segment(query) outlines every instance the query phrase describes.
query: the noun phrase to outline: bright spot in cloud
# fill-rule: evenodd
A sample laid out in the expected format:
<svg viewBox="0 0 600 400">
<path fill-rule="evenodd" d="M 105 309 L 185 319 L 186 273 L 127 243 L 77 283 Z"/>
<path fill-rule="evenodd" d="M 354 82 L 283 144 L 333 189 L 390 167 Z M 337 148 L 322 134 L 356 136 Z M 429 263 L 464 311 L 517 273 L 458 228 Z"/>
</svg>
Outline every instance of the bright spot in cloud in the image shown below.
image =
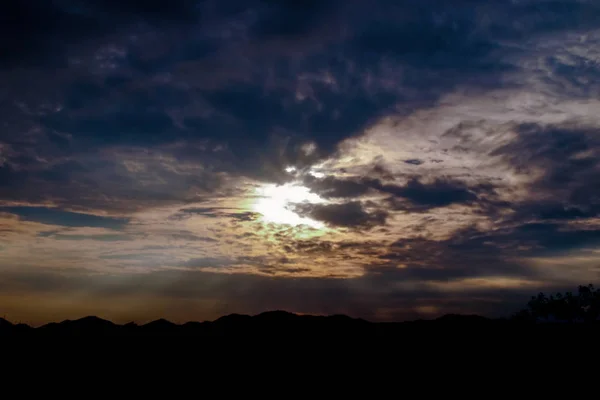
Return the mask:
<svg viewBox="0 0 600 400">
<path fill-rule="evenodd" d="M 292 166 L 289 166 L 284 170 L 288 173 L 292 173 L 296 172 L 296 168 Z"/>
<path fill-rule="evenodd" d="M 310 156 L 311 155 L 317 150 L 317 145 L 313 142 L 309 142 L 311 143 L 307 143 L 302 146 L 302 149 L 306 156 Z"/>
<path fill-rule="evenodd" d="M 323 203 L 324 201 L 318 194 L 311 193 L 309 189 L 303 186 L 292 184 L 277 185 L 269 184 L 261 187 L 256 190 L 259 198 L 253 207 L 254 211 L 260 213 L 264 222 L 270 223 L 285 224 L 295 226 L 302 225 L 306 225 L 316 229 L 324 229 L 324 224 L 309 218 L 302 217 L 289 209 L 290 204 L 297 203 Z"/>
</svg>

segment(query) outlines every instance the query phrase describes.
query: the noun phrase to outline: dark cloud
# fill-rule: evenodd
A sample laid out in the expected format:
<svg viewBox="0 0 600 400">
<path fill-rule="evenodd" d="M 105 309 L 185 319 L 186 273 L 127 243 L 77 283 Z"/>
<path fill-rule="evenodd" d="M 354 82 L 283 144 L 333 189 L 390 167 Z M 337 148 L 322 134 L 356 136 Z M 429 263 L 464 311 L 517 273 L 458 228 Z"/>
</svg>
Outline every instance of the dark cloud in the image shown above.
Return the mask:
<svg viewBox="0 0 600 400">
<path fill-rule="evenodd" d="M 30 157 L 10 157 L 5 164 L 0 166 L 0 198 L 4 200 L 34 204 L 51 203 L 60 207 L 85 212 L 107 211 L 111 213 L 124 213 L 154 205 L 202 201 L 201 193 L 217 195 L 224 177 L 220 174 L 204 168 L 200 165 L 180 161 L 173 155 L 177 151 L 166 149 L 155 152 L 134 148 L 113 153 L 109 151 L 103 154 L 83 154 L 67 161 L 49 162 L 43 159 Z M 202 155 L 202 151 L 198 150 L 195 155 Z"/>
<path fill-rule="evenodd" d="M 294 241 L 283 246 L 285 250 L 290 253 L 296 252 L 310 254 L 328 254 L 336 248 L 331 242 L 320 240 L 305 240 L 301 241 Z"/>
<path fill-rule="evenodd" d="M 56 240 L 64 240 L 73 241 L 90 240 L 104 242 L 116 242 L 129 241 L 134 240 L 134 237 L 130 235 L 118 234 L 105 234 L 83 235 L 67 234 L 63 234 L 56 232 L 43 232 L 37 236 L 44 237 L 50 237 Z"/>
<path fill-rule="evenodd" d="M 400 187 L 389 185 L 382 185 L 380 189 L 397 197 L 408 200 L 410 204 L 418 208 L 431 208 L 442 207 L 457 203 L 469 203 L 477 200 L 477 196 L 472 189 L 469 188 L 464 184 L 447 180 L 440 178 L 436 178 L 432 183 L 423 183 L 417 179 L 411 179 L 405 186 Z"/>
<path fill-rule="evenodd" d="M 404 160 L 404 163 L 414 165 L 420 165 L 424 163 L 425 162 L 419 159 L 410 159 L 408 160 Z"/>
<path fill-rule="evenodd" d="M 256 212 L 238 212 L 236 213 L 228 213 L 223 216 L 225 216 L 233 219 L 239 221 L 252 221 L 256 220 L 260 218 L 261 214 Z"/>
<path fill-rule="evenodd" d="M 325 198 L 353 198 L 362 196 L 368 193 L 372 188 L 368 183 L 363 180 L 340 179 L 333 177 L 327 177 L 320 179 L 310 176 L 309 176 L 304 178 L 305 185 L 311 188 L 311 190 Z"/>
<path fill-rule="evenodd" d="M 600 242 L 600 229 L 596 226 L 570 227 L 560 223 L 528 222 L 513 228 L 505 228 L 492 232 L 482 232 L 467 243 L 472 246 L 484 244 L 500 250 L 503 257 L 509 256 L 512 252 L 518 250 L 522 256 L 531 256 L 550 255 L 566 251 L 598 246 Z M 469 251 L 470 247 L 463 243 L 458 248 Z"/>
<path fill-rule="evenodd" d="M 234 208 L 222 207 L 193 207 L 189 208 L 185 208 L 170 216 L 169 219 L 176 220 L 181 220 L 189 218 L 195 215 L 211 218 L 226 218 L 241 221 L 252 221 L 258 218 L 260 214 L 253 212 L 237 212 Z"/>
<path fill-rule="evenodd" d="M 337 8 L 344 4 L 338 0 L 316 0 L 283 2 L 271 0 L 264 0 L 257 3 L 261 4 L 264 11 L 256 22 L 253 27 L 253 32 L 258 39 L 287 39 L 300 38 L 304 35 L 309 34 L 314 30 L 330 22 L 331 18 L 336 14 Z"/>
<path fill-rule="evenodd" d="M 189 260 L 182 265 L 186 267 L 199 268 L 207 268 L 205 267 L 214 268 L 228 266 L 234 264 L 235 260 L 227 258 L 204 257 L 202 258 L 194 258 Z"/>
<path fill-rule="evenodd" d="M 58 209 L 43 207 L 35 207 L 13 206 L 11 207 L 0 207 L 0 212 L 5 212 L 16 215 L 23 220 L 41 223 L 51 225 L 55 225 L 71 227 L 100 227 L 112 229 L 121 229 L 130 221 L 126 218 L 121 218 L 107 217 L 88 214 L 70 212 Z"/>
<path fill-rule="evenodd" d="M 367 175 L 377 179 L 390 180 L 394 180 L 394 175 L 389 169 L 384 166 L 379 164 L 375 164 L 371 169 Z"/>
<path fill-rule="evenodd" d="M 373 273 L 381 273 L 405 280 L 444 281 L 471 278 L 498 277 L 531 278 L 540 275 L 532 269 L 514 260 L 515 256 L 520 254 L 516 248 L 511 251 L 493 251 L 493 243 L 489 240 L 482 240 L 475 233 L 467 231 L 456 233 L 452 238 L 440 241 L 423 238 L 399 239 L 376 257 L 384 263 L 373 268 Z"/>
<path fill-rule="evenodd" d="M 401 209 L 410 209 L 414 211 L 446 206 L 457 203 L 469 204 L 478 201 L 478 193 L 488 193 L 493 192 L 493 186 L 482 184 L 470 187 L 461 182 L 442 178 L 437 178 L 430 182 L 423 183 L 417 177 L 410 178 L 406 184 L 402 185 L 384 183 L 379 179 L 364 177 L 341 179 L 330 177 L 320 179 L 309 177 L 305 179 L 305 184 L 318 194 L 326 198 L 355 198 L 365 195 L 370 192 L 378 192 L 391 195 L 390 203 L 393 207 Z"/>
<path fill-rule="evenodd" d="M 52 59 L 57 63 L 61 61 L 59 56 L 66 56 L 67 43 L 90 41 L 96 38 L 113 34 L 115 30 L 137 22 L 149 22 L 163 24 L 170 22 L 192 22 L 199 17 L 197 5 L 202 1 L 180 0 L 165 2 L 158 0 L 149 0 L 144 2 L 107 0 L 63 0 L 48 2 L 40 2 L 33 0 L 7 0 L 3 5 L 3 12 L 0 21 L 0 55 L 0 65 L 18 65 L 24 62 L 45 61 Z"/>
<path fill-rule="evenodd" d="M 83 116 L 69 115 L 68 111 L 55 113 L 41 119 L 41 123 L 50 130 L 76 133 L 78 139 L 89 145 L 113 145 L 117 143 L 130 146 L 142 143 L 150 146 L 170 142 L 169 136 L 176 133 L 171 118 L 166 114 L 165 110 L 148 108 L 127 102 L 122 109 L 114 112 L 97 115 L 87 115 Z"/>
<path fill-rule="evenodd" d="M 67 0 L 62 2 L 67 4 L 71 3 L 73 8 L 67 8 L 67 10 L 72 12 L 76 10 L 83 13 L 86 8 L 90 12 L 95 9 L 100 10 L 105 10 L 126 16 L 130 16 L 148 18 L 152 20 L 171 20 L 179 22 L 183 22 L 187 20 L 192 21 L 198 19 L 199 15 L 199 7 L 203 2 L 203 0 L 178 0 L 167 2 L 156 0 L 151 0 L 140 3 L 134 0 L 113 0 L 71 1 Z"/>
<path fill-rule="evenodd" d="M 170 216 L 169 219 L 174 220 L 182 220 L 187 219 L 195 215 L 199 215 L 210 218 L 215 218 L 219 217 L 222 213 L 223 208 L 217 207 L 192 207 L 179 210 L 178 212 Z"/>
<path fill-rule="evenodd" d="M 200 242 L 204 242 L 211 243 L 218 242 L 218 240 L 210 237 L 199 236 L 194 234 L 190 232 L 182 231 L 178 231 L 180 232 L 169 234 L 170 238 L 177 240 L 193 241 Z"/>
<path fill-rule="evenodd" d="M 305 276 L 313 270 L 308 267 L 294 265 L 293 261 L 287 257 L 253 256 L 242 256 L 237 258 L 237 263 L 245 265 L 249 265 L 257 269 L 258 273 L 274 276 L 280 276 L 284 275 L 287 276 L 294 275 Z"/>
<path fill-rule="evenodd" d="M 514 141 L 495 150 L 492 154 L 501 156 L 520 173 L 531 174 L 541 171 L 541 175 L 533 184 L 531 190 L 535 193 L 543 193 L 545 198 L 533 204 L 520 204 L 518 217 L 535 217 L 543 219 L 578 219 L 597 215 L 600 207 L 600 155 L 597 151 L 600 146 L 600 129 L 572 125 L 554 125 L 522 124 L 517 127 L 518 136 Z"/>
<path fill-rule="evenodd" d="M 367 211 L 361 202 L 355 201 L 341 204 L 300 204 L 295 206 L 294 210 L 303 216 L 307 216 L 319 221 L 323 221 L 329 225 L 342 227 L 357 228 L 370 228 L 380 225 L 384 225 L 388 216 L 388 212 L 381 210 Z"/>
<path fill-rule="evenodd" d="M 528 172 L 535 167 L 541 167 L 545 173 L 540 183 L 552 187 L 566 187 L 572 182 L 580 181 L 596 169 L 599 161 L 598 156 L 595 151 L 599 143 L 598 135 L 600 131 L 597 127 L 589 128 L 566 124 L 545 126 L 531 123 L 518 125 L 516 129 L 518 137 L 510 143 L 495 150 L 491 155 L 501 155 L 510 161 L 511 166 L 523 172 Z"/>
<path fill-rule="evenodd" d="M 11 76 L 5 88 L 20 99 L 17 108 L 14 102 L 5 102 L 17 129 L 24 130 L 24 122 L 36 125 L 40 136 L 57 139 L 66 153 L 117 145 L 158 146 L 174 142 L 206 140 L 227 147 L 232 160 L 217 163 L 218 167 L 250 175 L 274 178 L 285 164 L 309 162 L 332 153 L 341 140 L 360 134 L 378 117 L 433 105 L 441 95 L 464 85 L 479 90 L 504 84 L 501 75 L 511 68 L 502 59 L 518 49 L 500 44 L 536 35 L 594 26 L 600 11 L 595 3 L 565 0 L 548 3 L 499 1 L 489 2 L 462 1 L 449 3 L 431 0 L 417 3 L 411 1 L 363 3 L 332 1 L 289 2 L 255 1 L 213 1 L 133 2 L 68 0 L 46 3 L 10 0 L 4 7 L 2 30 L 3 65 L 11 65 Z M 301 146 L 313 141 L 318 148 L 307 160 Z M 556 60 L 555 70 L 566 76 L 572 73 Z M 34 75 L 28 72 L 33 65 L 40 66 Z M 34 140 L 26 146 L 38 149 Z M 36 94 L 26 89 L 35 85 Z"/>
<path fill-rule="evenodd" d="M 482 231 L 472 228 L 457 231 L 451 238 L 443 240 L 434 240 L 422 238 L 399 239 L 388 247 L 376 246 L 378 263 L 366 269 L 369 274 L 382 275 L 387 279 L 407 281 L 446 282 L 463 279 L 493 278 L 497 277 L 546 281 L 551 281 L 544 271 L 531 266 L 527 261 L 530 257 L 548 257 L 568 251 L 595 248 L 600 242 L 600 229 L 567 228 L 559 224 L 526 223 L 517 227 L 500 229 L 493 231 Z"/>
<path fill-rule="evenodd" d="M 551 204 L 531 204 L 531 214 L 536 217 L 542 220 L 574 220 L 592 218 L 596 217 L 600 215 L 600 206 L 596 205 L 583 207 L 573 206 L 566 206 L 558 204 L 553 205 Z M 521 208 L 525 210 L 525 207 Z"/>
</svg>

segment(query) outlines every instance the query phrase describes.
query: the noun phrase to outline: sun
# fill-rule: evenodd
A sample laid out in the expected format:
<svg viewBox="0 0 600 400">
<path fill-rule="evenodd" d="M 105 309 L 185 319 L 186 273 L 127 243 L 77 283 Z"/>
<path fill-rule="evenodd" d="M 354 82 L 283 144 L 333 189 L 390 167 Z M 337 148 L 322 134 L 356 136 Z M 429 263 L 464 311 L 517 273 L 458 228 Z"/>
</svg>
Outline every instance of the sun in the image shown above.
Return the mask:
<svg viewBox="0 0 600 400">
<path fill-rule="evenodd" d="M 324 224 L 315 220 L 301 216 L 289 209 L 291 204 L 296 203 L 309 203 L 316 204 L 325 202 L 322 198 L 305 187 L 300 185 L 292 184 L 277 185 L 273 184 L 260 186 L 257 190 L 258 199 L 253 206 L 254 211 L 262 215 L 262 220 L 268 223 L 285 224 L 294 226 L 305 225 L 317 229 L 324 229 Z"/>
</svg>

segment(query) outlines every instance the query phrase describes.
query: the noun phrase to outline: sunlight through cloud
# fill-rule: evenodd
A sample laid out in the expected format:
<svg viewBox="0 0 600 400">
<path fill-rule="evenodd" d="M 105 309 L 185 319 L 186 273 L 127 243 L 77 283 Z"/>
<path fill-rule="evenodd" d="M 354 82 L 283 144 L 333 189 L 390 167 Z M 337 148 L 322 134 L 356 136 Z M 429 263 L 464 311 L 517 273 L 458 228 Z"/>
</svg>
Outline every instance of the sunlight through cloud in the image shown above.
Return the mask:
<svg viewBox="0 0 600 400">
<path fill-rule="evenodd" d="M 317 229 L 324 229 L 324 224 L 309 218 L 302 217 L 289 209 L 290 204 L 305 203 L 309 203 L 316 204 L 325 202 L 321 197 L 313 193 L 307 188 L 303 186 L 292 184 L 281 185 L 269 184 L 261 187 L 256 190 L 259 197 L 253 207 L 254 210 L 262 215 L 262 220 L 268 223 L 285 224 L 294 226 L 305 225 Z"/>
</svg>

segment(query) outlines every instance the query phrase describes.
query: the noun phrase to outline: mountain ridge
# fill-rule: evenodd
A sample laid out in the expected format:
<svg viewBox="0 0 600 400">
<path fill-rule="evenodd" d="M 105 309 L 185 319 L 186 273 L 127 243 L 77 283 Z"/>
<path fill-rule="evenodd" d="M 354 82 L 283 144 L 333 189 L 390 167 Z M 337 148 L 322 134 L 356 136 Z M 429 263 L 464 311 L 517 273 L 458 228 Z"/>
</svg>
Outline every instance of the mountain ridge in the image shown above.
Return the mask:
<svg viewBox="0 0 600 400">
<path fill-rule="evenodd" d="M 274 310 L 252 315 L 234 313 L 222 316 L 212 321 L 190 321 L 178 324 L 162 318 L 142 324 L 132 322 L 120 324 L 95 316 L 88 316 L 73 320 L 69 319 L 59 322 L 52 322 L 34 328 L 24 324 L 14 324 L 7 320 L 0 318 L 0 334 L 23 333 L 62 335 L 179 335 L 230 336 L 283 334 L 288 335 L 309 336 L 335 334 L 362 336 L 366 335 L 385 336 L 401 333 L 419 332 L 430 329 L 455 329 L 484 330 L 489 328 L 500 329 L 515 327 L 538 325 L 534 323 L 502 318 L 496 319 L 475 315 L 447 314 L 434 319 L 423 319 L 399 322 L 373 322 L 341 314 L 327 315 L 307 315 L 278 310 Z M 564 324 L 541 324 L 545 325 L 566 325 Z"/>
</svg>

